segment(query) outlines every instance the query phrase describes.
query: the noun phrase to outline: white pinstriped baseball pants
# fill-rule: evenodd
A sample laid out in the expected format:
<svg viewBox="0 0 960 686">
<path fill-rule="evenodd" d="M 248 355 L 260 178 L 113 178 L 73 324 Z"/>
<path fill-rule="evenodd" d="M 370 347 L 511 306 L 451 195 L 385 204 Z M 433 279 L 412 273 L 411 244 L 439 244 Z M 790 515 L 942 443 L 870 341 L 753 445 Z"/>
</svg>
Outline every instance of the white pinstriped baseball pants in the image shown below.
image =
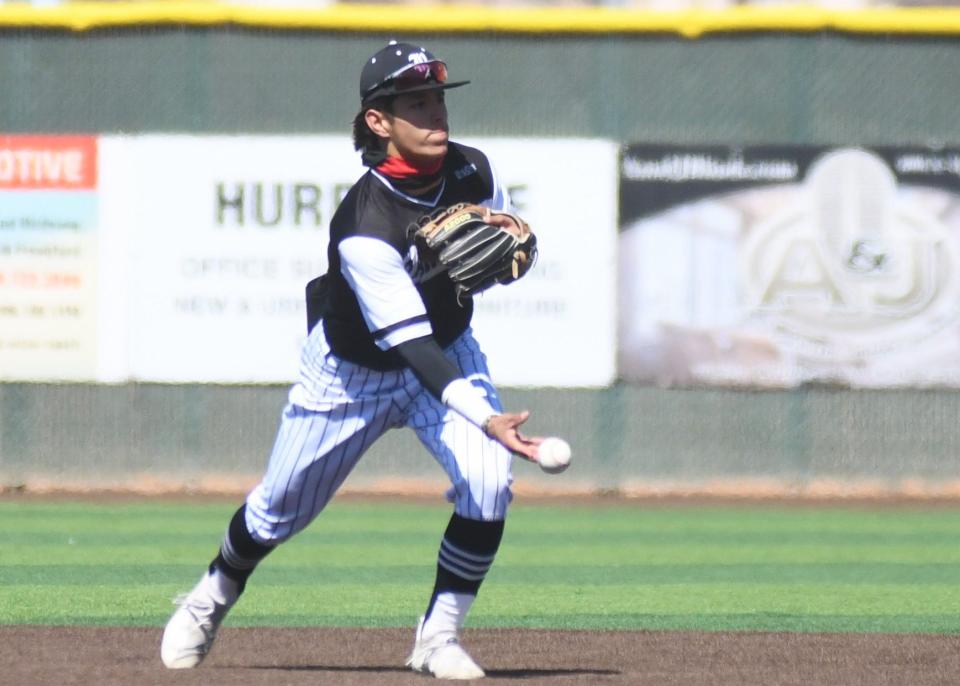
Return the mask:
<svg viewBox="0 0 960 686">
<path fill-rule="evenodd" d="M 511 497 L 511 453 L 459 414 L 445 407 L 424 388 L 409 369 L 381 372 L 340 360 L 330 352 L 320 325 L 316 326 L 305 344 L 298 381 L 291 390 L 265 476 L 246 498 L 246 526 L 254 538 L 268 546 L 280 543 L 304 528 L 321 512 L 370 445 L 390 428 L 411 427 L 447 474 L 452 485 L 447 494 L 459 516 L 469 519 L 489 521 L 504 520 Z M 503 409 L 490 379 L 485 357 L 468 329 L 445 352 L 468 380 L 485 391 L 488 401 L 498 411 Z"/>
</svg>

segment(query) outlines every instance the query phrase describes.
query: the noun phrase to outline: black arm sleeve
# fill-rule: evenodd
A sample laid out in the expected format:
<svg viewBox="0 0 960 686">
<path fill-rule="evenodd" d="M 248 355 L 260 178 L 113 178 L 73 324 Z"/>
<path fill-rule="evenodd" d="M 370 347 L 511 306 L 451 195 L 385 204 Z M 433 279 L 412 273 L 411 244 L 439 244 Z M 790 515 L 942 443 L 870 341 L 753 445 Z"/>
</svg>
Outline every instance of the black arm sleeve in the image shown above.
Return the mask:
<svg viewBox="0 0 960 686">
<path fill-rule="evenodd" d="M 455 365 L 446 357 L 440 347 L 432 336 L 427 336 L 400 343 L 394 348 L 424 387 L 439 400 L 448 384 L 462 375 Z"/>
</svg>

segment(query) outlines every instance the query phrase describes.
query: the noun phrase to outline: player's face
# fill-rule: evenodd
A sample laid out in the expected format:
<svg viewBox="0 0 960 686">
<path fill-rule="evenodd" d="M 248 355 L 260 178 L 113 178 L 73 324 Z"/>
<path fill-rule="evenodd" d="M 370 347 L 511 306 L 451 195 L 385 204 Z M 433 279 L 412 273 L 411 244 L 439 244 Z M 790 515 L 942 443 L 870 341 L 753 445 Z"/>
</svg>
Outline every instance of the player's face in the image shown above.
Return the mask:
<svg viewBox="0 0 960 686">
<path fill-rule="evenodd" d="M 394 100 L 392 114 L 387 116 L 386 120 L 389 136 L 387 151 L 389 155 L 398 155 L 411 162 L 430 162 L 446 154 L 448 142 L 448 122 L 443 90 L 432 90 L 396 96 Z"/>
</svg>

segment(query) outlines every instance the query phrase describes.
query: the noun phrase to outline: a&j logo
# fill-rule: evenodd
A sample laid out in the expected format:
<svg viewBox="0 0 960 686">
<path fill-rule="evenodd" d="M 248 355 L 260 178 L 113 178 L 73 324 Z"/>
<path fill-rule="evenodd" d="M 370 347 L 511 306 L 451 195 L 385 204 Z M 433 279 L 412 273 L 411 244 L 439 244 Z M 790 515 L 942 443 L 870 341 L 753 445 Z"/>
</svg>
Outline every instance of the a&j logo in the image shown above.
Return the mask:
<svg viewBox="0 0 960 686">
<path fill-rule="evenodd" d="M 760 318 L 778 329 L 784 344 L 809 357 L 851 361 L 923 341 L 957 319 L 960 258 L 957 241 L 935 215 L 898 196 L 895 177 L 882 159 L 862 149 L 844 149 L 823 156 L 811 167 L 797 203 L 751 228 L 740 249 L 743 294 L 752 318 Z"/>
</svg>

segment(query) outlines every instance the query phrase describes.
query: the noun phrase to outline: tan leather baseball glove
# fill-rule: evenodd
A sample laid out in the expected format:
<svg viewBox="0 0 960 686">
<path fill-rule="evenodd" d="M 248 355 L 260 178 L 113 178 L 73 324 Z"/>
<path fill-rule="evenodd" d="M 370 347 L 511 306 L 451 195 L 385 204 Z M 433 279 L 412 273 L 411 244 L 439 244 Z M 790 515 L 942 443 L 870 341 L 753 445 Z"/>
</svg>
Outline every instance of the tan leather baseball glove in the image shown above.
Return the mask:
<svg viewBox="0 0 960 686">
<path fill-rule="evenodd" d="M 512 214 L 495 212 L 475 204 L 460 203 L 422 218 L 409 229 L 421 261 L 427 265 L 435 265 L 438 272 L 445 272 L 454 283 L 458 297 L 471 296 L 498 284 L 507 284 L 520 278 L 529 271 L 536 259 L 537 253 L 536 238 L 525 221 Z"/>
</svg>

